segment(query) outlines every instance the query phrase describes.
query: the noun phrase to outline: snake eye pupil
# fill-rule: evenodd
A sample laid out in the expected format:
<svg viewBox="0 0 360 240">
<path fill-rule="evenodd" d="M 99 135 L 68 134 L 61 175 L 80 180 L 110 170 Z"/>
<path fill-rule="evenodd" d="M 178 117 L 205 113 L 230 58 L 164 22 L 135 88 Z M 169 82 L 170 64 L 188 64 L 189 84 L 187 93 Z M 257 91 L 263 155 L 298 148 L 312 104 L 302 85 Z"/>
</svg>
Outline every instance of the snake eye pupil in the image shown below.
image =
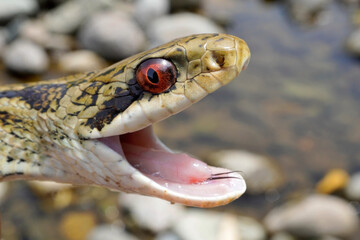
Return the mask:
<svg viewBox="0 0 360 240">
<path fill-rule="evenodd" d="M 157 93 L 161 93 L 169 89 L 175 83 L 176 79 L 176 69 L 174 65 L 171 61 L 164 59 L 158 58 L 160 59 L 150 59 L 146 60 L 140 64 L 137 68 L 136 73 L 136 78 L 138 83 L 144 91 L 146 91 L 157 94 Z"/>
<path fill-rule="evenodd" d="M 153 68 L 149 68 L 149 70 L 147 72 L 147 76 L 150 81 L 155 84 L 159 83 L 159 79 L 158 75 L 154 69 Z"/>
</svg>

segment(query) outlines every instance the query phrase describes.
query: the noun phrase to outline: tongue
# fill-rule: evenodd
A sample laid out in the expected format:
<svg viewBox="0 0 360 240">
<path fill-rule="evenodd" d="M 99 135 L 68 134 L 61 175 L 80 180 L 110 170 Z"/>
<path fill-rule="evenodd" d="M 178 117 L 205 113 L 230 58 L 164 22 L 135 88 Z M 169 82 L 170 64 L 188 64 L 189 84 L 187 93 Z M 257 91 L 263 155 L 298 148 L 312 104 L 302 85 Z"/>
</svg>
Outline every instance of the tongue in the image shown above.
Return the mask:
<svg viewBox="0 0 360 240">
<path fill-rule="evenodd" d="M 134 167 L 144 174 L 154 177 L 169 181 L 170 182 L 188 184 L 200 183 L 208 180 L 211 176 L 211 168 L 205 163 L 191 157 L 183 153 L 174 153 L 160 149 L 148 148 L 136 145 L 125 143 L 123 143 L 123 149 L 128 162 Z"/>
</svg>

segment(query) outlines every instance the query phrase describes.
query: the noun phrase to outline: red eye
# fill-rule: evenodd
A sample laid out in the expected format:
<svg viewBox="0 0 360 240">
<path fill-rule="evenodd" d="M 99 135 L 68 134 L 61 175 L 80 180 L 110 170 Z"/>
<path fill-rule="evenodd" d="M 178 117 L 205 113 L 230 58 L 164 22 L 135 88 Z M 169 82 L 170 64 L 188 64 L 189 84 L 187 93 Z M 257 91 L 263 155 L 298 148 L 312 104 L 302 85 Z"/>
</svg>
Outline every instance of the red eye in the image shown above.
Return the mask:
<svg viewBox="0 0 360 240">
<path fill-rule="evenodd" d="M 163 92 L 167 90 L 175 83 L 176 79 L 176 70 L 174 65 L 169 61 L 165 59 L 150 59 L 141 63 L 138 67 L 136 71 L 136 78 L 139 85 L 146 91 L 153 93 L 159 93 Z"/>
</svg>

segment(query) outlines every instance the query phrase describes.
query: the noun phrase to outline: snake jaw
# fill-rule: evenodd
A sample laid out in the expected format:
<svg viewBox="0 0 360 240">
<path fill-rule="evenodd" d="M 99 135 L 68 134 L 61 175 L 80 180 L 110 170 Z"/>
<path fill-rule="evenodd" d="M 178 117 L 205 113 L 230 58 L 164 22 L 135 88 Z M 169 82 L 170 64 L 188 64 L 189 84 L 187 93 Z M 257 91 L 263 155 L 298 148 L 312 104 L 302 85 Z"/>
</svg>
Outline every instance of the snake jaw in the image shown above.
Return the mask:
<svg viewBox="0 0 360 240">
<path fill-rule="evenodd" d="M 101 153 L 94 153 L 109 163 L 113 162 L 110 167 L 113 175 L 117 179 L 116 186 L 111 185 L 111 180 L 107 182 L 106 187 L 118 190 L 157 197 L 173 202 L 181 203 L 185 205 L 199 207 L 213 207 L 226 204 L 242 195 L 246 188 L 243 178 L 237 173 L 229 173 L 229 170 L 207 166 L 206 164 L 184 154 L 174 153 L 168 148 L 157 138 L 153 132 L 152 127 L 147 128 L 128 134 L 97 139 L 102 143 L 110 150 L 108 155 L 102 148 Z M 222 179 L 211 179 L 211 176 L 222 173 L 228 173 L 227 177 Z M 122 159 L 121 161 L 113 161 L 109 158 Z M 140 163 L 144 166 L 135 166 Z M 142 150 L 146 154 L 140 154 Z M 110 177 L 104 175 L 104 179 Z M 158 167 L 151 166 L 158 164 Z"/>
<path fill-rule="evenodd" d="M 107 182 L 104 186 L 114 189 L 162 198 L 169 201 L 197 207 L 213 207 L 226 204 L 242 195 L 246 188 L 245 182 L 240 174 L 232 172 L 225 176 L 214 178 L 210 176 L 230 172 L 229 170 L 205 166 L 198 171 L 191 167 L 182 167 L 190 162 L 190 165 L 201 165 L 200 161 L 185 155 L 178 156 L 161 143 L 152 132 L 151 125 L 183 110 L 212 92 L 232 81 L 240 72 L 246 68 L 250 58 L 250 53 L 249 49 L 244 41 L 235 37 L 223 34 L 209 34 L 181 39 L 169 44 L 170 48 L 165 55 L 158 55 L 158 49 L 151 50 L 151 57 L 163 57 L 172 61 L 178 70 L 177 81 L 169 91 L 158 94 L 152 94 L 144 92 L 142 96 L 131 104 L 100 131 L 94 131 L 92 138 L 96 137 L 102 143 L 118 155 L 113 159 L 121 159 L 121 161 L 107 159 L 115 184 Z M 186 177 L 172 177 L 174 169 Z M 128 69 L 128 76 L 137 68 L 133 66 Z M 161 169 L 160 173 L 161 177 L 157 177 L 155 169 Z M 156 158 L 163 158 L 163 162 L 158 162 Z M 190 41 L 194 47 L 187 46 Z M 144 167 L 139 167 L 135 165 L 147 165 Z M 186 176 L 187 172 L 193 172 Z M 153 165 L 162 166 L 157 168 Z M 143 62 L 147 58 L 142 58 Z"/>
</svg>

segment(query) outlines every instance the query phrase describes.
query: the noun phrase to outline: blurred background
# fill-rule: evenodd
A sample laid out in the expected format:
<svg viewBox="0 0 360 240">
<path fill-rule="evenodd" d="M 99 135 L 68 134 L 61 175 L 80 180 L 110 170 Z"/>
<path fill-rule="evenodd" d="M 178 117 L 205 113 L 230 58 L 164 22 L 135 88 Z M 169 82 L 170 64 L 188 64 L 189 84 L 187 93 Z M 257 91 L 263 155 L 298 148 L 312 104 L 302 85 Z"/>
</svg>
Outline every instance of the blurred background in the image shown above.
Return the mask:
<svg viewBox="0 0 360 240">
<path fill-rule="evenodd" d="M 157 199 L 112 192 L 105 189 L 93 187 L 75 187 L 59 184 L 31 182 L 0 183 L 0 206 L 3 240 L 22 240 L 32 239 L 107 240 L 119 239 L 130 240 L 142 239 L 169 240 L 295 240 L 310 239 L 323 240 L 360 239 L 359 213 L 360 209 L 360 0 L 199 0 L 0 0 L 0 84 L 21 83 L 58 77 L 73 73 L 98 70 L 129 56 L 175 38 L 195 33 L 224 32 L 243 38 L 250 46 L 252 57 L 249 67 L 234 81 L 187 110 L 156 125 L 156 133 L 169 147 L 190 153 L 212 164 L 242 171 L 248 185 L 248 191 L 241 198 L 226 206 L 205 210 L 173 205 Z"/>
</svg>

